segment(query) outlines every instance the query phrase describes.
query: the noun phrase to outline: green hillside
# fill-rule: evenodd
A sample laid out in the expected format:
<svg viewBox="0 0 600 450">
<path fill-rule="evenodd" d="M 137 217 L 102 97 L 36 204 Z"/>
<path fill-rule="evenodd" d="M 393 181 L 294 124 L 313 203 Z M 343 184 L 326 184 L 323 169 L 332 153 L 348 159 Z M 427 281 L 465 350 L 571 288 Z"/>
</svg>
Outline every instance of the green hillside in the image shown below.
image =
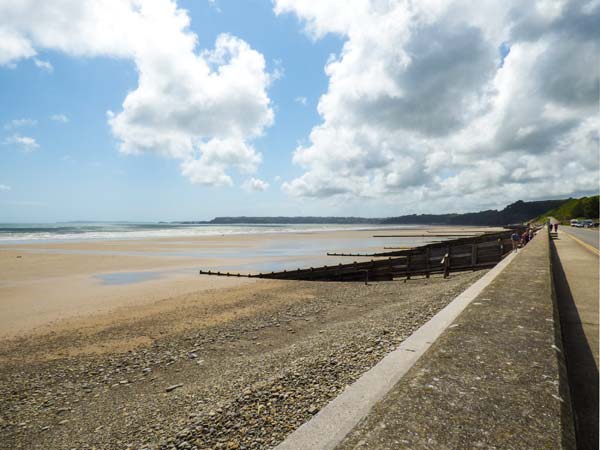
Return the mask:
<svg viewBox="0 0 600 450">
<path fill-rule="evenodd" d="M 545 213 L 535 220 L 541 222 L 545 221 L 547 217 L 553 217 L 560 221 L 567 221 L 571 219 L 590 219 L 597 220 L 600 214 L 599 209 L 600 195 L 594 195 L 596 196 L 584 197 L 577 199 L 570 199 L 561 205 Z"/>
<path fill-rule="evenodd" d="M 271 216 L 267 217 L 240 216 L 236 217 L 217 217 L 209 221 L 198 221 L 174 222 L 184 224 L 381 224 L 394 225 L 398 224 L 405 225 L 426 224 L 449 225 L 498 226 L 504 226 L 510 224 L 523 223 L 550 210 L 554 211 L 568 201 L 564 200 L 555 200 L 533 201 L 527 202 L 520 200 L 513 203 L 500 210 L 489 210 L 459 214 L 455 213 L 447 214 L 414 214 L 394 217 L 380 218 L 348 217 L 325 217 L 305 216 L 289 217 L 281 216 L 275 217 Z"/>
<path fill-rule="evenodd" d="M 508 224 L 523 223 L 552 208 L 558 208 L 567 200 L 555 200 L 535 201 L 527 202 L 520 200 L 509 205 L 501 210 L 489 210 L 470 213 L 458 214 L 426 215 L 411 215 L 381 219 L 380 223 L 387 224 L 433 224 L 456 225 L 491 226 L 504 226 Z"/>
</svg>

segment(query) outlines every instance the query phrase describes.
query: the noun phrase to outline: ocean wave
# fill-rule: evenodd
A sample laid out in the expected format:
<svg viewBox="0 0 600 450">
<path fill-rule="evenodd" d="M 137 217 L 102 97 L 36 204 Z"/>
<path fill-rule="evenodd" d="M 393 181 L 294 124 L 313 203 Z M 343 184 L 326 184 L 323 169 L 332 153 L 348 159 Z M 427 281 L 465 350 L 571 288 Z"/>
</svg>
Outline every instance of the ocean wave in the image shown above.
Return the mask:
<svg viewBox="0 0 600 450">
<path fill-rule="evenodd" d="M 381 229 L 402 228 L 402 226 L 350 225 L 331 224 L 308 225 L 288 224 L 250 225 L 228 225 L 224 226 L 208 225 L 156 224 L 142 223 L 136 224 L 130 223 L 128 224 L 78 224 L 74 225 L 56 224 L 0 224 L 0 242 L 5 243 L 31 241 L 63 241 L 86 240 L 110 240 L 156 238 L 198 237 L 209 236 L 280 233 L 311 233 L 327 231 L 354 231 L 374 229 Z"/>
</svg>

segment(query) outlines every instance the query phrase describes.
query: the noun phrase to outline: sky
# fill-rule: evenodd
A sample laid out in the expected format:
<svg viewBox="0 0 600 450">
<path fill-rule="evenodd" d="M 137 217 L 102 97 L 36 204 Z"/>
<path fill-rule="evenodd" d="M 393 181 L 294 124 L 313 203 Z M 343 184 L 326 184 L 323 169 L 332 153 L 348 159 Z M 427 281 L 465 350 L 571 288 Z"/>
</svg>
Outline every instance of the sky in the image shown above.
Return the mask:
<svg viewBox="0 0 600 450">
<path fill-rule="evenodd" d="M 199 220 L 228 215 L 347 215 L 377 217 L 416 213 L 463 212 L 502 207 L 514 201 L 559 198 L 597 193 L 599 188 L 599 83 L 600 1 L 541 0 L 528 2 L 410 0 L 143 0 L 0 0 L 0 222 L 47 222 L 69 220 Z"/>
</svg>

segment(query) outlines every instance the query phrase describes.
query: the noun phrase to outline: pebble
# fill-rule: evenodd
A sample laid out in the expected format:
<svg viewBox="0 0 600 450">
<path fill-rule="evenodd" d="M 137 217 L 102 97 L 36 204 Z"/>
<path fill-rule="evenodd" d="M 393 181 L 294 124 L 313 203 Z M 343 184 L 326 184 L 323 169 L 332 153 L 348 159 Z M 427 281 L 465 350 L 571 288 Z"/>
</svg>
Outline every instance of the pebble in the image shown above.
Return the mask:
<svg viewBox="0 0 600 450">
<path fill-rule="evenodd" d="M 433 315 L 478 275 L 473 275 L 458 283 L 433 283 L 422 291 L 403 285 L 390 291 L 391 283 L 373 284 L 367 294 L 356 294 L 356 288 L 350 284 L 303 284 L 302 288 L 319 294 L 305 301 L 287 304 L 274 310 L 207 328 L 193 328 L 180 334 L 162 333 L 158 328 L 153 344 L 122 354 L 106 354 L 80 358 L 67 357 L 42 367 L 43 371 L 26 373 L 19 369 L 0 370 L 17 381 L 17 386 L 0 386 L 0 395 L 10 414 L 29 423 L 43 424 L 47 417 L 52 418 L 60 406 L 69 412 L 69 442 L 87 442 L 82 438 L 86 425 L 80 418 L 92 405 L 84 391 L 91 390 L 100 396 L 98 401 L 104 403 L 118 398 L 120 406 L 113 416 L 100 419 L 87 430 L 88 437 L 97 425 L 94 437 L 96 448 L 128 448 L 118 436 L 127 436 L 127 444 L 133 449 L 165 450 L 176 449 L 191 450 L 208 448 L 258 450 L 273 448 L 287 435 L 315 415 L 327 403 L 357 379 L 398 342 L 403 340 Z M 28 448 L 27 427 L 8 432 L 11 448 Z M 148 395 L 164 388 L 167 393 L 185 386 L 181 383 L 168 386 L 162 376 L 186 381 L 186 390 L 171 396 Z M 122 384 L 139 386 L 144 395 L 121 397 L 120 392 L 108 389 Z M 328 317 L 339 309 L 352 327 L 338 327 Z M 349 316 L 345 306 L 364 308 L 363 313 Z M 262 351 L 253 344 L 258 341 L 274 353 Z M 210 363 L 203 369 L 197 367 L 206 361 L 200 358 L 201 353 Z M 50 434 L 40 434 L 40 440 L 43 445 Z M 194 373 L 203 373 L 187 386 Z M 79 450 L 92 448 L 82 443 Z M 193 360 L 193 364 L 180 364 L 186 360 Z M 389 295 L 383 297 L 377 288 Z M 12 428 L 4 425 L 2 432 Z"/>
<path fill-rule="evenodd" d="M 175 384 L 170 386 L 165 389 L 166 392 L 170 392 L 176 389 L 183 387 L 183 384 Z"/>
</svg>

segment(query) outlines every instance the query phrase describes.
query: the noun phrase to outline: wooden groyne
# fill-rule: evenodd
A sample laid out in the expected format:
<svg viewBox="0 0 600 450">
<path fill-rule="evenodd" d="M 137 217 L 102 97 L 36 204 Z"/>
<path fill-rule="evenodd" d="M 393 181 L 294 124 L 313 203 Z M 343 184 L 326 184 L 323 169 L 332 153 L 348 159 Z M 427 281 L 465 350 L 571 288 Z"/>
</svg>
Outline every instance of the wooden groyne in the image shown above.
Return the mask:
<svg viewBox="0 0 600 450">
<path fill-rule="evenodd" d="M 296 280 L 329 281 L 383 281 L 420 275 L 428 277 L 433 274 L 442 274 L 446 276 L 451 272 L 483 269 L 492 267 L 500 261 L 512 248 L 510 236 L 514 230 L 509 230 L 501 232 L 487 234 L 469 238 L 463 238 L 430 244 L 413 249 L 390 252 L 371 254 L 380 258 L 365 262 L 358 262 L 293 270 L 285 270 L 276 272 L 253 274 L 208 271 L 200 270 L 199 274 L 220 276 Z"/>
<path fill-rule="evenodd" d="M 328 252 L 327 256 L 360 257 L 391 257 L 402 256 L 414 251 L 419 252 L 426 248 L 444 248 L 449 245 L 453 247 L 465 244 L 474 244 L 497 241 L 499 239 L 509 239 L 514 229 L 497 232 L 491 232 L 474 236 L 461 237 L 449 240 L 432 242 L 428 244 L 419 247 L 405 248 L 399 247 L 397 250 L 392 247 L 384 247 L 384 250 L 393 250 L 391 251 L 364 253 L 344 253 Z"/>
</svg>

